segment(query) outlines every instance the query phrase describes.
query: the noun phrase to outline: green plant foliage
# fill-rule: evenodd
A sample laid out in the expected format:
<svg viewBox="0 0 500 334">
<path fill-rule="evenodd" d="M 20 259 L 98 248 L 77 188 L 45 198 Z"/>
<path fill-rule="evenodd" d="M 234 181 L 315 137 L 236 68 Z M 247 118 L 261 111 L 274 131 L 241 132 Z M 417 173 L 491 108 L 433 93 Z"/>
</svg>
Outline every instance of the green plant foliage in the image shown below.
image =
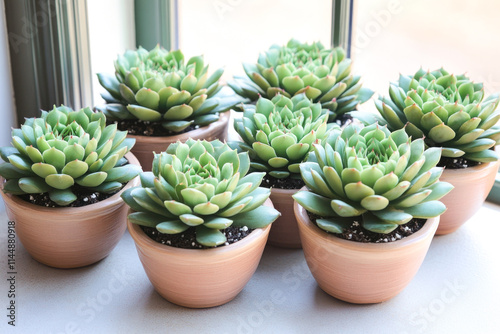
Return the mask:
<svg viewBox="0 0 500 334">
<path fill-rule="evenodd" d="M 272 208 L 262 205 L 270 195 L 269 189 L 259 187 L 265 173 L 247 173 L 250 166 L 248 153 L 239 153 L 217 140 L 210 142 L 189 139 L 186 143 L 178 142 L 169 146 L 166 152 L 155 154 L 152 172 L 141 173 L 142 186 L 126 190 L 121 197 L 135 212 L 129 215 L 129 220 L 137 224 L 156 228 L 160 233 L 173 234 L 181 233 L 191 227 L 196 227 L 196 239 L 201 244 L 211 248 L 226 243 L 226 236 L 220 231 L 230 226 L 246 226 L 253 229 L 267 226 L 279 217 L 279 212 Z"/>
<path fill-rule="evenodd" d="M 301 205 L 309 211 L 322 217 L 317 222 L 319 227 L 329 232 L 340 233 L 352 223 L 352 217 L 361 217 L 363 227 L 375 233 L 389 233 L 399 225 L 406 224 L 413 218 L 429 218 L 438 216 L 446 210 L 445 206 L 438 200 L 452 190 L 453 186 L 448 183 L 438 181 L 443 169 L 436 167 L 441 155 L 441 149 L 435 148 L 425 149 L 423 139 L 411 140 L 403 129 L 391 133 L 386 127 L 375 124 L 366 127 L 352 124 L 342 130 L 334 129 L 322 144 L 315 144 L 309 160 L 300 166 L 301 175 L 309 190 L 296 193 L 293 197 Z"/>
<path fill-rule="evenodd" d="M 414 138 L 425 138 L 425 143 L 431 147 L 443 147 L 442 156 L 454 158 L 463 157 L 470 160 L 481 162 L 497 161 L 498 156 L 491 148 L 500 142 L 500 126 L 496 125 L 500 119 L 500 111 L 496 109 L 500 100 L 497 94 L 484 99 L 484 91 L 482 83 L 474 83 L 464 75 L 456 75 L 450 74 L 443 69 L 430 72 L 426 72 L 421 69 L 412 76 L 401 75 L 397 83 L 392 83 L 389 90 L 390 98 L 382 97 L 376 103 L 377 108 L 383 118 L 379 122 L 387 125 L 391 131 L 398 129 L 405 128 L 406 132 Z M 364 115 L 358 112 L 355 116 L 363 119 Z M 365 118 L 365 123 L 373 121 Z"/>
<path fill-rule="evenodd" d="M 232 96 L 221 98 L 217 94 L 222 87 L 218 82 L 223 73 L 223 69 L 219 69 L 209 76 L 202 56 L 191 57 L 186 63 L 181 50 L 168 51 L 158 46 L 150 51 L 140 48 L 136 51 L 128 50 L 115 61 L 115 76 L 99 73 L 98 78 L 101 85 L 108 91 L 101 96 L 109 103 L 98 107 L 111 120 L 136 119 L 153 122 L 160 122 L 165 129 L 175 132 L 179 132 L 191 125 L 204 126 L 220 119 L 218 113 L 227 110 L 241 100 Z"/>
<path fill-rule="evenodd" d="M 66 106 L 56 107 L 50 112 L 42 111 L 41 118 L 28 118 L 20 129 L 12 129 L 12 147 L 0 147 L 0 156 L 6 162 L 0 165 L 0 175 L 7 180 L 3 191 L 14 195 L 48 193 L 51 200 L 61 206 L 66 206 L 72 203 L 76 197 L 72 190 L 75 184 L 93 190 L 106 193 L 114 192 L 141 172 L 140 167 L 128 163 L 124 156 L 134 145 L 135 139 L 126 138 L 127 133 L 123 131 L 117 131 L 117 125 L 106 126 L 106 118 L 104 114 L 92 112 L 88 107 L 75 112 Z"/>
<path fill-rule="evenodd" d="M 327 136 L 327 120 L 328 116 L 322 108 L 320 103 L 314 103 L 304 94 L 298 94 L 291 98 L 278 94 L 270 100 L 261 97 L 255 106 L 246 106 L 242 118 L 235 118 L 234 127 L 244 141 L 237 144 L 241 150 L 249 152 L 252 170 L 264 171 L 277 178 L 285 178 L 291 176 L 299 176 L 299 165 L 307 156 L 312 149 L 312 144 L 320 141 Z M 331 123 L 331 127 L 336 126 Z"/>
<path fill-rule="evenodd" d="M 227 83 L 236 93 L 254 102 L 261 96 L 270 99 L 279 94 L 289 97 L 302 93 L 315 102 L 320 102 L 324 108 L 329 110 L 328 122 L 333 122 L 335 118 L 347 112 L 354 110 L 359 103 L 365 102 L 374 94 L 371 90 L 362 87 L 359 76 L 351 75 L 351 60 L 347 58 L 344 50 L 339 47 L 327 49 L 319 42 L 308 44 L 292 39 L 284 46 L 274 45 L 267 51 L 260 55 L 256 64 L 242 64 L 247 77 L 235 77 L 235 81 Z"/>
</svg>

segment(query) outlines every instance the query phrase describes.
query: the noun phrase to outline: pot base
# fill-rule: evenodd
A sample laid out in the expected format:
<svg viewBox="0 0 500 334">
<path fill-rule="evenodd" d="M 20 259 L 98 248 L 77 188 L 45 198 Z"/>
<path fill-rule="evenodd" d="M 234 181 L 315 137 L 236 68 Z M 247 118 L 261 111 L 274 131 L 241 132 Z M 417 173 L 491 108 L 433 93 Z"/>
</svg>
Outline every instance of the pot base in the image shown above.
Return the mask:
<svg viewBox="0 0 500 334">
<path fill-rule="evenodd" d="M 455 188 L 440 200 L 447 207 L 447 211 L 441 216 L 436 235 L 445 235 L 454 232 L 470 219 L 479 209 L 483 204 L 494 183 L 500 164 L 500 159 L 499 161 L 482 164 L 473 167 L 461 169 L 445 169 L 439 181 L 450 182 Z"/>
<path fill-rule="evenodd" d="M 243 239 L 230 245 L 211 249 L 185 249 L 172 247 L 155 242 L 146 235 L 139 226 L 128 221 L 127 223 L 130 234 L 134 240 L 140 260 L 151 283 L 159 294 L 168 301 L 181 306 L 192 308 L 207 308 L 222 305 L 234 299 L 249 281 L 259 264 L 271 226 L 255 230 Z M 266 205 L 272 206 L 271 201 L 267 200 Z"/>
<path fill-rule="evenodd" d="M 112 251 L 123 235 L 126 228 L 126 217 L 128 208 L 120 197 L 122 192 L 140 183 L 138 175 L 117 193 L 107 199 L 91 205 L 72 208 L 68 207 L 48 208 L 32 204 L 10 194 L 6 194 L 1 191 L 9 219 L 15 222 L 15 230 L 20 241 L 32 257 L 39 262 L 48 266 L 58 268 L 76 268 L 86 266 L 98 262 L 104 258 Z M 138 165 L 138 161 L 130 152 L 126 156 L 130 163 Z M 3 179 L 0 179 L 0 184 L 3 185 Z"/>
<path fill-rule="evenodd" d="M 285 248 L 298 249 L 302 248 L 297 221 L 292 209 L 294 201 L 292 195 L 300 189 L 284 189 L 272 188 L 270 198 L 272 200 L 274 207 L 282 214 L 272 225 L 267 244 L 274 246 Z"/>
<path fill-rule="evenodd" d="M 294 209 L 297 219 L 306 261 L 311 272 L 321 289 L 331 296 L 350 303 L 363 304 L 379 303 L 390 299 L 397 295 L 408 285 L 419 269 L 424 259 L 438 225 L 439 217 L 428 220 L 420 230 L 410 236 L 400 240 L 384 244 L 374 243 L 362 243 L 341 239 L 318 228 L 309 218 L 305 209 L 295 202 Z"/>
</svg>

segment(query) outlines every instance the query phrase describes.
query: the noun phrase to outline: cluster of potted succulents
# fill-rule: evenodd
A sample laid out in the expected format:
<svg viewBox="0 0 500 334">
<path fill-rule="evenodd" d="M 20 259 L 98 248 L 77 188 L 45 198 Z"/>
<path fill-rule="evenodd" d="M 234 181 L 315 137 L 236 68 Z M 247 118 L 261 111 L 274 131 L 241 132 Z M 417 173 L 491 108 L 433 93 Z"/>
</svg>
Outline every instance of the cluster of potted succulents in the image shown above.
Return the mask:
<svg viewBox="0 0 500 334">
<path fill-rule="evenodd" d="M 221 69 L 210 75 L 202 57 L 191 57 L 186 63 L 183 53 L 160 48 L 128 50 L 115 61 L 115 75 L 98 74 L 107 105 L 75 111 L 63 106 L 42 113 L 40 118 L 30 118 L 12 133 L 12 147 L 0 148 L 0 184 L 8 215 L 15 222 L 19 238 L 33 258 L 52 267 L 71 268 L 92 264 L 106 257 L 128 227 L 147 275 L 157 292 L 172 303 L 194 308 L 218 306 L 232 300 L 244 287 L 257 268 L 266 242 L 282 247 L 303 248 L 309 268 L 321 288 L 334 297 L 353 303 L 375 303 L 394 297 L 410 282 L 423 261 L 434 234 L 446 234 L 455 230 L 478 210 L 492 185 L 500 163 L 493 147 L 500 142 L 498 96 L 484 98 L 484 88 L 463 75 L 451 75 L 443 69 L 431 72 L 420 70 L 413 76 L 402 76 L 389 87 L 389 98 L 381 97 L 374 103 L 381 116 L 355 110 L 358 104 L 368 100 L 374 92 L 362 87 L 359 76 L 351 74 L 351 62 L 341 48 L 326 49 L 320 43 L 304 44 L 291 39 L 286 46 L 274 45 L 259 57 L 256 64 L 243 64 L 247 77 L 236 77 L 228 85 L 240 96 L 221 94 Z M 225 143 L 229 110 L 240 100 L 242 115 L 235 118 L 234 128 L 242 140 Z M 366 125 L 347 121 L 354 116 Z"/>
<path fill-rule="evenodd" d="M 136 50 L 128 50 L 115 61 L 115 76 L 103 73 L 98 74 L 99 81 L 106 91 L 102 96 L 108 104 L 96 107 L 105 113 L 109 121 L 115 122 L 122 128 L 130 131 L 129 137 L 135 138 L 137 142 L 132 151 L 145 168 L 150 168 L 153 158 L 152 152 L 163 152 L 170 144 L 179 140 L 185 141 L 189 138 L 210 140 L 217 139 L 225 139 L 229 114 L 225 112 L 241 99 L 222 94 L 219 80 L 223 73 L 223 69 L 218 69 L 209 76 L 208 67 L 201 56 L 192 57 L 186 62 L 183 54 L 180 50 L 168 51 L 158 46 L 150 51 L 140 47 Z"/>
</svg>

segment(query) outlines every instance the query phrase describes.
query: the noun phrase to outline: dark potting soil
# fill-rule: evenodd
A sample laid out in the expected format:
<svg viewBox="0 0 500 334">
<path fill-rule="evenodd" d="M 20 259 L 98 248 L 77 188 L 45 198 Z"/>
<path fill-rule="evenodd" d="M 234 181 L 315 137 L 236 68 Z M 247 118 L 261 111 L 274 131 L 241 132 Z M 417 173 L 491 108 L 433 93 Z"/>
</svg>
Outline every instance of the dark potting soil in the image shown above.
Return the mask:
<svg viewBox="0 0 500 334">
<path fill-rule="evenodd" d="M 400 240 L 411 235 L 420 230 L 424 225 L 427 219 L 417 219 L 415 218 L 406 224 L 400 225 L 393 231 L 387 234 L 376 233 L 366 230 L 356 219 L 351 226 L 341 234 L 327 232 L 340 238 L 353 241 L 365 243 L 386 243 Z M 310 219 L 316 224 L 316 219 L 322 218 L 312 213 L 307 212 Z M 359 217 L 359 221 L 363 218 Z"/>
<path fill-rule="evenodd" d="M 121 190 L 121 188 L 113 193 L 102 193 L 94 191 L 90 191 L 86 188 L 76 185 L 72 189 L 73 193 L 77 196 L 77 199 L 69 205 L 64 207 L 80 207 L 96 203 L 104 200 L 112 196 L 116 193 Z M 56 207 L 61 207 L 50 199 L 48 193 L 44 193 L 40 194 L 31 194 L 19 195 L 19 198 L 36 205 L 55 208 Z"/>
<path fill-rule="evenodd" d="M 306 185 L 305 184 L 303 180 L 300 178 L 291 178 L 291 177 L 280 179 L 273 177 L 266 173 L 261 184 L 261 186 L 267 188 L 290 189 L 299 189 Z"/>
<path fill-rule="evenodd" d="M 132 135 L 151 136 L 168 136 L 177 135 L 194 130 L 199 126 L 191 125 L 184 129 L 183 131 L 177 132 L 170 131 L 162 127 L 161 123 L 157 122 L 143 121 L 135 119 L 125 120 L 116 121 L 117 126 L 119 130 L 124 131 L 128 131 L 128 134 Z"/>
<path fill-rule="evenodd" d="M 439 167 L 444 167 L 450 169 L 458 169 L 477 166 L 481 163 L 479 162 L 470 160 L 461 157 L 459 158 L 442 157 L 437 165 Z"/>
<path fill-rule="evenodd" d="M 352 122 L 353 118 L 351 115 L 345 113 L 341 115 L 336 117 L 334 121 L 335 123 L 341 127 L 348 124 Z"/>
<path fill-rule="evenodd" d="M 142 230 L 153 240 L 159 243 L 179 248 L 190 249 L 207 249 L 221 247 L 229 245 L 241 240 L 250 234 L 253 230 L 246 227 L 234 227 L 232 226 L 220 231 L 225 235 L 227 240 L 225 244 L 214 247 L 209 247 L 199 244 L 196 240 L 196 230 L 194 226 L 181 233 L 177 234 L 168 234 L 160 233 L 156 228 L 141 226 Z"/>
</svg>

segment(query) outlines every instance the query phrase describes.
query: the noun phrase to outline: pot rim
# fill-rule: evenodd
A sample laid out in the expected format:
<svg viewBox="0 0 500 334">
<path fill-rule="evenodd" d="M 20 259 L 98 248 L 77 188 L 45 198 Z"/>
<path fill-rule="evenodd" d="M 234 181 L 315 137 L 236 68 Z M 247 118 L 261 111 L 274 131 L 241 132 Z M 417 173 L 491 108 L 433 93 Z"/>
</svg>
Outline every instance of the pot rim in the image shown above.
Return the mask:
<svg viewBox="0 0 500 334">
<path fill-rule="evenodd" d="M 271 192 L 273 192 L 279 194 L 288 194 L 292 195 L 304 188 L 289 189 L 273 188 L 271 188 Z"/>
<path fill-rule="evenodd" d="M 430 233 L 434 234 L 438 226 L 440 216 L 428 219 L 421 229 L 409 236 L 402 239 L 386 243 L 363 243 L 340 238 L 321 229 L 312 222 L 309 218 L 304 207 L 294 200 L 294 211 L 296 215 L 298 224 L 300 224 L 304 226 L 313 233 L 315 238 L 320 238 L 327 242 L 329 242 L 345 248 L 349 248 L 355 250 L 375 252 L 384 252 L 407 247 L 411 247 L 413 244 L 421 242 L 428 237 Z"/>
<path fill-rule="evenodd" d="M 142 247 L 146 247 L 166 255 L 186 255 L 190 254 L 192 255 L 196 252 L 200 252 L 207 256 L 217 256 L 217 255 L 231 252 L 237 249 L 244 248 L 256 241 L 269 229 L 270 229 L 272 224 L 270 224 L 264 228 L 259 228 L 254 230 L 244 238 L 236 242 L 226 246 L 207 249 L 191 249 L 179 248 L 167 245 L 161 244 L 148 237 L 139 225 L 131 223 L 127 217 L 127 225 L 129 232 L 135 243 Z M 127 215 L 133 212 L 130 208 Z"/>
<path fill-rule="evenodd" d="M 134 179 L 130 180 L 122 189 L 110 197 L 98 202 L 84 206 L 78 207 L 47 207 L 36 205 L 21 199 L 16 195 L 3 192 L 3 186 L 5 179 L 0 176 L 0 191 L 3 198 L 4 202 L 10 202 L 15 204 L 18 206 L 24 206 L 31 210 L 39 211 L 61 215 L 68 214 L 78 214 L 91 211 L 93 212 L 98 211 L 106 207 L 113 206 L 122 201 L 121 196 L 122 193 L 129 188 L 137 186 L 140 181 L 138 174 Z M 136 157 L 129 151 L 125 156 L 130 164 L 141 166 Z"/>
<path fill-rule="evenodd" d="M 500 159 L 498 159 L 498 160 L 480 164 L 475 166 L 463 168 L 455 169 L 447 168 L 443 168 L 443 173 L 449 174 L 453 174 L 453 176 L 460 177 L 463 175 L 467 175 L 470 173 L 478 173 L 490 168 L 494 168 L 495 165 L 499 165 L 500 163 Z M 500 156 L 500 145 L 496 145 L 495 148 L 495 152 L 497 152 Z"/>
<path fill-rule="evenodd" d="M 218 120 L 207 125 L 184 133 L 168 136 L 151 136 L 137 135 L 127 134 L 127 138 L 136 138 L 134 139 L 140 138 L 142 142 L 156 142 L 160 141 L 163 142 L 165 138 L 169 138 L 173 142 L 179 140 L 184 141 L 182 140 L 197 136 L 201 137 L 204 132 L 221 127 L 228 123 L 230 115 L 230 110 L 219 114 L 219 120 Z"/>
</svg>

